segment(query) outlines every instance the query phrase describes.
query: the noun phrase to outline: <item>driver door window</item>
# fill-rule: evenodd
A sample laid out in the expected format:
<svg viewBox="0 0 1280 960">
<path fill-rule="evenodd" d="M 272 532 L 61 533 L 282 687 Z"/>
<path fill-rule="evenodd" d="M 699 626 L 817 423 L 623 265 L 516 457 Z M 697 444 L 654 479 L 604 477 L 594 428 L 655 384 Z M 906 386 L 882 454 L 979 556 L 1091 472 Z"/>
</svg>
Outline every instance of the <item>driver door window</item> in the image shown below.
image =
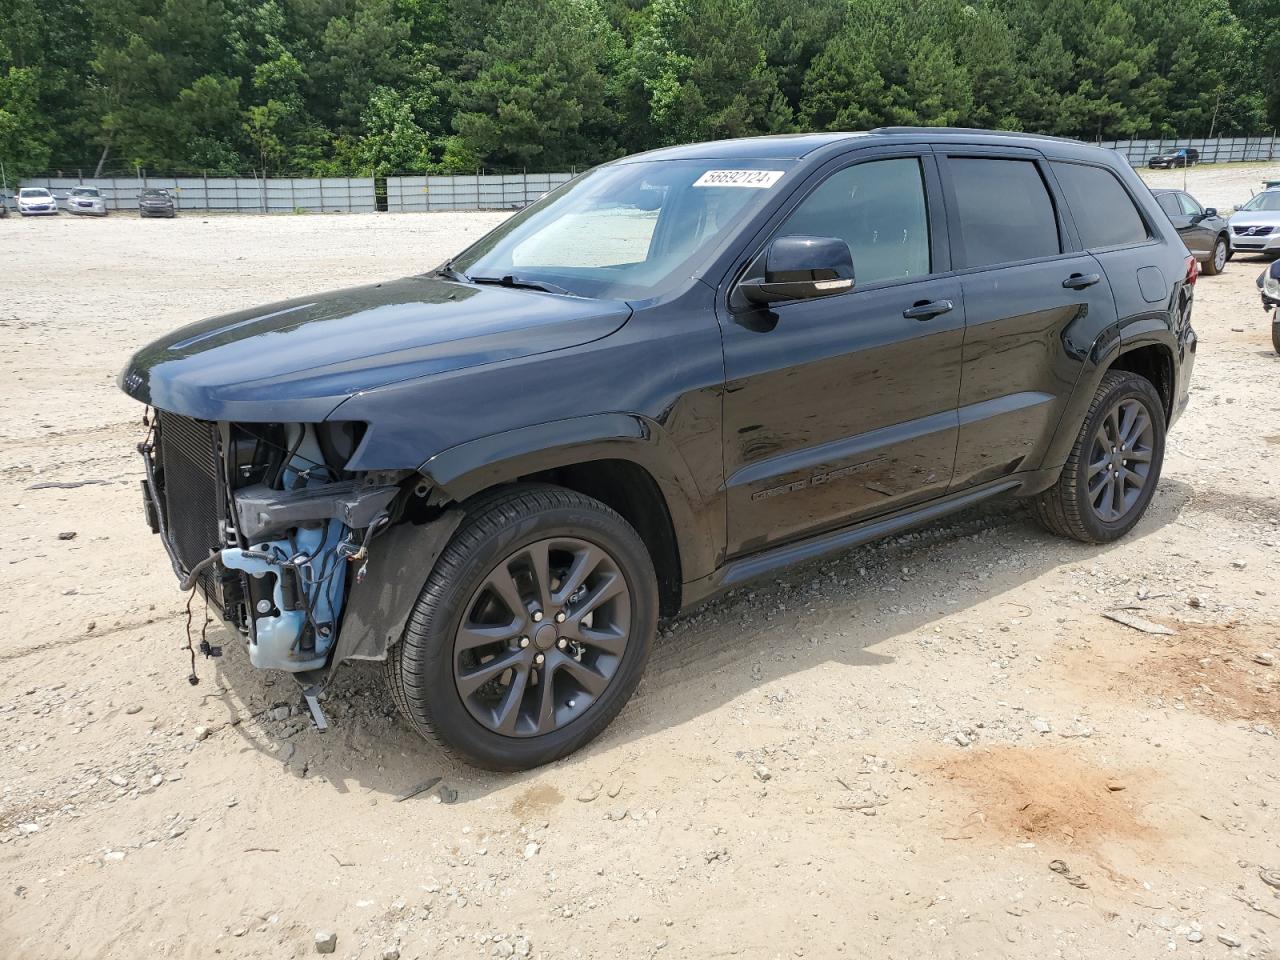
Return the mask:
<svg viewBox="0 0 1280 960">
<path fill-rule="evenodd" d="M 926 276 L 930 271 L 930 242 L 928 216 L 921 164 L 918 158 L 896 158 L 866 162 L 840 170 L 816 188 L 788 217 L 776 236 L 836 237 L 846 241 L 853 257 L 856 289 L 874 283 Z"/>
</svg>

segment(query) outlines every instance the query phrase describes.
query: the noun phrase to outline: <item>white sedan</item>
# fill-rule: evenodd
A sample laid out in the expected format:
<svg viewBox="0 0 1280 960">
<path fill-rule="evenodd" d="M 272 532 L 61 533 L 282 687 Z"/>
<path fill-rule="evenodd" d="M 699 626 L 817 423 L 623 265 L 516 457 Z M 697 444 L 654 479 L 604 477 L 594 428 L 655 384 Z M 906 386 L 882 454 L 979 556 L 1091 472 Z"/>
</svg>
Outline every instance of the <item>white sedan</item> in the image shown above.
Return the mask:
<svg viewBox="0 0 1280 960">
<path fill-rule="evenodd" d="M 1233 253 L 1260 253 L 1273 257 L 1280 256 L 1280 188 L 1270 188 L 1258 194 L 1237 209 L 1228 220 L 1232 231 L 1231 244 Z"/>
<path fill-rule="evenodd" d="M 18 192 L 17 199 L 18 212 L 23 216 L 42 215 L 57 215 L 58 211 L 57 201 L 48 189 L 36 187 L 21 188 Z"/>
</svg>

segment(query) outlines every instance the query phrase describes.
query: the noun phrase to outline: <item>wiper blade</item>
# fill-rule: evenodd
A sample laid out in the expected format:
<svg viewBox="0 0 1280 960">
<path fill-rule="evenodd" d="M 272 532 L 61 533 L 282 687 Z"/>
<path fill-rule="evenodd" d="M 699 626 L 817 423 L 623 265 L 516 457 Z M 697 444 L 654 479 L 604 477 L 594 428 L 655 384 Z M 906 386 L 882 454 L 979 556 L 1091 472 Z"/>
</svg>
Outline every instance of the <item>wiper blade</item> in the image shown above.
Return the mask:
<svg viewBox="0 0 1280 960">
<path fill-rule="evenodd" d="M 469 278 L 471 282 L 479 284 L 491 284 L 514 288 L 533 289 L 555 294 L 572 296 L 571 292 L 565 288 L 546 281 L 520 278 L 512 275 L 507 275 L 500 277 L 485 277 L 473 276 Z"/>
<path fill-rule="evenodd" d="M 451 280 L 459 282 L 471 282 L 470 278 L 464 274 L 452 268 L 451 264 L 447 263 L 435 271 L 435 275 Z"/>
</svg>

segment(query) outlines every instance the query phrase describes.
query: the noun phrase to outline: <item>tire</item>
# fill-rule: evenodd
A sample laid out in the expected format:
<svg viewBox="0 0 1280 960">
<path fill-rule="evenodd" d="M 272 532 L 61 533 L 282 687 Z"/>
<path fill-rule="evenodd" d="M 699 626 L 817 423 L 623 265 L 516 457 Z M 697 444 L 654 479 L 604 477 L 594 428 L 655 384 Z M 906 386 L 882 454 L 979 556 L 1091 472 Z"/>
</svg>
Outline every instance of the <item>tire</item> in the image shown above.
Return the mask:
<svg viewBox="0 0 1280 960">
<path fill-rule="evenodd" d="M 1271 327 L 1271 335 L 1274 351 L 1280 356 L 1280 320 L 1273 320 Z"/>
<path fill-rule="evenodd" d="M 1215 241 L 1209 257 L 1203 266 L 1201 272 L 1207 276 L 1216 276 L 1222 272 L 1229 257 L 1229 245 L 1226 236 L 1219 235 Z"/>
<path fill-rule="evenodd" d="M 1103 376 L 1058 481 L 1032 500 L 1032 509 L 1040 523 L 1051 532 L 1086 543 L 1099 544 L 1115 541 L 1129 532 L 1145 513 L 1159 480 L 1164 455 L 1166 424 L 1163 402 L 1151 382 L 1133 372 L 1113 370 Z M 1135 409 L 1128 404 L 1136 401 L 1149 419 L 1150 435 L 1143 445 L 1149 458 L 1145 463 L 1147 471 L 1131 502 L 1122 482 L 1120 492 L 1123 506 L 1114 517 L 1103 517 L 1095 506 L 1096 498 L 1090 496 L 1091 460 L 1099 434 L 1112 411 Z M 1127 480 L 1128 474 L 1142 469 L 1143 463 L 1124 461 L 1133 464 L 1122 479 Z M 1104 467 L 1103 487 L 1107 484 Z"/>
<path fill-rule="evenodd" d="M 412 611 L 401 642 L 390 650 L 383 669 L 394 701 L 415 731 L 460 759 L 488 769 L 511 772 L 536 767 L 569 754 L 595 738 L 623 708 L 639 683 L 657 629 L 658 589 L 652 561 L 638 534 L 619 514 L 595 499 L 562 488 L 544 485 L 521 485 L 476 501 L 433 568 Z M 586 569 L 580 588 L 557 607 L 554 596 L 573 572 L 562 567 L 544 576 L 552 610 L 540 611 L 538 580 L 522 579 L 525 549 L 548 543 L 546 568 L 553 571 L 558 558 L 602 554 L 601 566 Z M 477 611 L 496 612 L 501 623 L 512 618 L 522 626 L 488 627 L 502 638 L 471 650 L 460 642 L 466 623 L 483 626 L 489 619 L 474 616 Z M 620 573 L 623 591 L 593 606 L 589 626 L 575 609 L 579 595 L 595 596 L 598 584 L 614 585 Z M 612 615 L 615 630 L 625 630 L 619 655 L 605 654 L 585 637 L 606 635 Z M 516 586 L 515 604 L 506 604 L 489 585 L 506 572 L 505 584 Z M 593 694 L 577 684 L 584 671 L 595 682 L 607 675 L 602 689 Z M 487 671 L 492 678 L 464 695 L 462 686 Z M 561 546 L 582 544 L 584 554 L 561 553 Z M 582 645 L 555 639 L 562 632 L 583 640 Z M 513 662 L 515 669 L 494 674 L 490 667 Z M 599 569 L 607 569 L 603 580 L 594 580 Z M 564 624 L 556 611 L 569 612 Z"/>
</svg>

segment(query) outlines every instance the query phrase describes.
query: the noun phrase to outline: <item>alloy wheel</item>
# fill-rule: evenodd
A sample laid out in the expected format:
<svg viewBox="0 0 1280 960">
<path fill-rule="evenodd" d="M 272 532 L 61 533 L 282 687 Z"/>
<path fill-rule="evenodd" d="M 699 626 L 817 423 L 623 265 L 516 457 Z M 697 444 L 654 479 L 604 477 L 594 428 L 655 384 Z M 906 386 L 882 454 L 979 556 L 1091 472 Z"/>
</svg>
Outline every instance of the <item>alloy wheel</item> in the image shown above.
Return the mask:
<svg viewBox="0 0 1280 960">
<path fill-rule="evenodd" d="M 1227 261 L 1227 246 L 1226 242 L 1219 239 L 1215 245 L 1213 254 L 1215 270 L 1221 272 L 1224 268 Z"/>
<path fill-rule="evenodd" d="M 1096 516 L 1104 522 L 1115 523 L 1122 521 L 1140 499 L 1151 471 L 1154 439 L 1154 426 L 1149 412 L 1141 401 L 1132 398 L 1121 400 L 1110 409 L 1095 432 L 1091 449 L 1087 479 L 1089 501 Z"/>
<path fill-rule="evenodd" d="M 600 546 L 576 537 L 551 537 L 524 546 L 496 565 L 471 597 L 455 635 L 452 670 L 457 691 L 471 716 L 492 732 L 511 737 L 538 737 L 563 727 L 585 714 L 606 690 L 622 662 L 628 641 L 631 621 L 631 592 L 616 560 Z"/>
</svg>

